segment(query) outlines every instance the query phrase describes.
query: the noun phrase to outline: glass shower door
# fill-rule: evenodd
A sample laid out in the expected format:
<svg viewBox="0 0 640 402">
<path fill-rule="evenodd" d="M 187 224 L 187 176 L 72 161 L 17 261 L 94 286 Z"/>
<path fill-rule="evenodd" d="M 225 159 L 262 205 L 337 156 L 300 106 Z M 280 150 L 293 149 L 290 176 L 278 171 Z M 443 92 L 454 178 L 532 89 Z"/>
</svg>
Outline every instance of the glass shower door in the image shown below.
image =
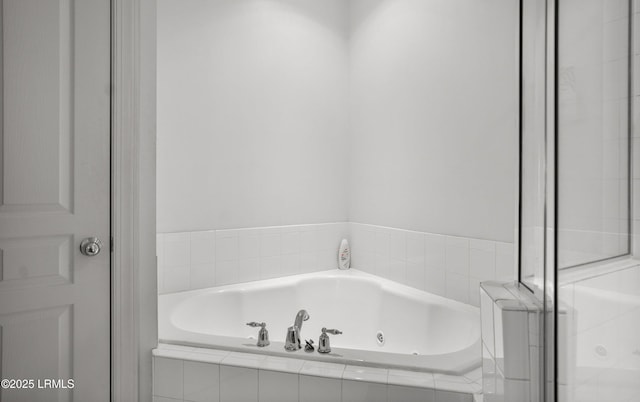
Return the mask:
<svg viewBox="0 0 640 402">
<path fill-rule="evenodd" d="M 638 183 L 637 169 L 631 169 L 631 113 L 633 96 L 631 74 L 633 63 L 633 3 L 628 0 L 559 0 L 557 10 L 557 83 L 555 99 L 557 103 L 557 204 L 557 306 L 556 321 L 557 401 L 562 402 L 582 402 L 593 401 L 626 402 L 640 401 L 640 268 L 632 253 L 631 221 L 632 211 L 631 183 Z"/>
<path fill-rule="evenodd" d="M 633 43 L 639 43 L 632 22 L 638 12 L 630 0 L 522 0 L 521 6 L 521 122 L 519 244 L 520 283 L 538 300 L 544 313 L 540 343 L 541 400 L 565 402 L 628 402 L 640 400 L 640 297 L 640 266 L 633 254 L 640 249 L 635 227 L 640 227 L 632 195 L 640 190 L 640 170 L 631 157 L 633 149 L 639 149 L 630 116 L 634 100 L 640 93 L 632 84 L 635 53 Z"/>
</svg>

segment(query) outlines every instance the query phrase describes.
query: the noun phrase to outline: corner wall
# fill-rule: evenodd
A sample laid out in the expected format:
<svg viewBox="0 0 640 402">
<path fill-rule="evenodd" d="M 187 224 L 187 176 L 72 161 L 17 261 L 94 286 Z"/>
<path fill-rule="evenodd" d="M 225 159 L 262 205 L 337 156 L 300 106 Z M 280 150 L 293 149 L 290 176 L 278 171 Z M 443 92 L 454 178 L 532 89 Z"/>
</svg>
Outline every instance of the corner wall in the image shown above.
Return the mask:
<svg viewBox="0 0 640 402">
<path fill-rule="evenodd" d="M 477 306 L 479 281 L 512 278 L 515 192 L 517 157 L 517 6 L 509 0 L 347 0 L 218 0 L 214 1 L 158 0 L 158 235 L 160 291 L 168 292 L 275 277 L 322 269 L 334 269 L 340 236 L 352 235 L 354 267 Z M 333 235 L 329 246 L 321 242 L 290 254 L 239 256 L 239 239 L 277 231 L 282 236 L 311 228 L 348 224 L 345 235 Z M 425 239 L 420 261 L 411 260 L 408 242 L 417 236 Z M 204 237 L 211 251 L 202 256 L 191 247 Z M 222 233 L 238 240 L 216 244 L 217 235 Z M 367 244 L 367 228 L 381 236 Z M 428 239 L 436 239 L 437 247 L 428 249 Z M 406 245 L 390 242 L 406 236 Z M 386 256 L 382 247 L 395 252 Z"/>
<path fill-rule="evenodd" d="M 464 0 L 396 1 L 352 0 L 351 4 L 350 43 L 351 186 L 349 216 L 350 221 L 424 232 L 507 242 L 513 242 L 517 169 L 518 109 L 518 2 L 502 0 L 468 1 Z"/>
<path fill-rule="evenodd" d="M 348 201 L 347 84 L 347 2 L 340 0 L 158 0 L 158 178 L 158 232 L 182 232 L 346 221 Z"/>
</svg>

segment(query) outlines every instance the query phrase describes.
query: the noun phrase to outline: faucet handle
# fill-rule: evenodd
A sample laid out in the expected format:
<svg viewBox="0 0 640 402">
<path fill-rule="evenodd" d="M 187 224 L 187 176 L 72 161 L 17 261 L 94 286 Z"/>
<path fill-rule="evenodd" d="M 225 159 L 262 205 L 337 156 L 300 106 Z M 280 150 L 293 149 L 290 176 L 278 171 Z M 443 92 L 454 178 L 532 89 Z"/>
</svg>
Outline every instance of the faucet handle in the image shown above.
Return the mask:
<svg viewBox="0 0 640 402">
<path fill-rule="evenodd" d="M 319 338 L 318 353 L 331 353 L 330 339 L 327 333 L 331 334 L 336 335 L 342 334 L 342 331 L 335 329 L 327 329 L 326 327 L 322 327 L 322 332 Z"/>
<path fill-rule="evenodd" d="M 270 344 L 268 332 L 266 328 L 266 323 L 264 322 L 258 323 L 260 322 L 248 322 L 250 323 L 245 324 L 251 327 L 262 327 L 259 331 L 258 336 L 257 346 L 260 347 L 264 347 L 269 345 Z"/>
</svg>

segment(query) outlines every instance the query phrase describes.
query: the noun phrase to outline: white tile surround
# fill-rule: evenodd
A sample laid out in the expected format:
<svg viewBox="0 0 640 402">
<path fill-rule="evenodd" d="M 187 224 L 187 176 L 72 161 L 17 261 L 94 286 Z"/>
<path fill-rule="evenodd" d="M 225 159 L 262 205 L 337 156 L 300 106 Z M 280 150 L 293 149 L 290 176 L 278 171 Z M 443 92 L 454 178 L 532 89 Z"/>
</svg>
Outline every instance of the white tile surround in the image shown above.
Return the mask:
<svg viewBox="0 0 640 402">
<path fill-rule="evenodd" d="M 640 339 L 637 335 L 640 331 L 640 265 L 609 271 L 602 269 L 595 275 L 569 282 L 561 286 L 558 293 L 560 308 L 565 311 L 565 320 L 559 321 L 558 336 L 558 387 L 562 402 L 612 401 L 619 402 L 640 401 Z"/>
<path fill-rule="evenodd" d="M 515 274 L 513 244 L 509 243 L 412 231 L 350 222 L 350 241 L 352 249 L 352 266 L 363 271 L 405 284 L 412 287 L 479 307 L 479 282 L 489 280 L 513 280 Z"/>
<path fill-rule="evenodd" d="M 157 234 L 158 276 L 158 287 L 161 294 L 293 275 L 337 268 L 337 248 L 342 238 L 348 237 L 348 223 L 335 223 L 254 228 Z"/>
<path fill-rule="evenodd" d="M 332 269 L 337 268 L 337 249 L 342 238 L 349 239 L 352 251 L 352 267 L 422 290 L 473 305 L 479 306 L 479 282 L 489 280 L 513 280 L 514 274 L 513 244 L 508 243 L 411 231 L 372 225 L 342 222 L 338 223 L 158 234 L 159 293 L 168 293 Z"/>
<path fill-rule="evenodd" d="M 482 363 L 483 398 L 485 402 L 534 402 L 539 401 L 540 370 L 539 365 L 541 350 L 538 346 L 542 327 L 542 309 L 526 294 L 518 289 L 514 282 L 484 282 L 481 287 Z"/>
<path fill-rule="evenodd" d="M 163 344 L 154 350 L 154 402 L 180 401 L 201 402 L 253 401 L 260 402 L 316 401 L 321 402 L 469 402 L 476 400 L 481 388 L 481 369 L 476 369 L 463 376 L 457 376 L 363 367 L 279 357 L 241 353 Z"/>
</svg>

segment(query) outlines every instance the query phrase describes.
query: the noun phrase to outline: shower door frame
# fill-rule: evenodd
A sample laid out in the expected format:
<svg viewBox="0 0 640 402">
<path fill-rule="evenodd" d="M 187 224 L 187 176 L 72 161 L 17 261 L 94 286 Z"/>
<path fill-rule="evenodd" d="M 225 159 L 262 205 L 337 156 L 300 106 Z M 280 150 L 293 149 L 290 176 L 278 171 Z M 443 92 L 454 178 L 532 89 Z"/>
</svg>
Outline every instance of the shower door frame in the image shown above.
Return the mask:
<svg viewBox="0 0 640 402">
<path fill-rule="evenodd" d="M 540 344 L 542 345 L 539 390 L 542 400 L 549 402 L 557 402 L 557 384 L 556 380 L 557 364 L 555 350 L 557 343 L 557 322 L 556 301 L 557 277 L 556 272 L 557 262 L 557 176 L 556 172 L 557 160 L 557 76 L 558 72 L 557 59 L 557 18 L 558 0 L 544 0 L 545 10 L 545 30 L 544 117 L 543 152 L 541 156 L 543 168 L 541 196 L 545 198 L 542 207 L 542 246 L 540 259 L 542 278 L 540 278 L 541 288 L 524 280 L 522 260 L 522 228 L 524 191 L 523 186 L 523 157 L 525 150 L 523 146 L 524 119 L 523 82 L 523 40 L 524 0 L 520 0 L 519 71 L 519 123 L 518 204 L 516 209 L 518 226 L 515 257 L 518 275 L 517 280 L 522 290 L 531 294 L 539 303 L 542 309 L 542 324 Z"/>
</svg>

